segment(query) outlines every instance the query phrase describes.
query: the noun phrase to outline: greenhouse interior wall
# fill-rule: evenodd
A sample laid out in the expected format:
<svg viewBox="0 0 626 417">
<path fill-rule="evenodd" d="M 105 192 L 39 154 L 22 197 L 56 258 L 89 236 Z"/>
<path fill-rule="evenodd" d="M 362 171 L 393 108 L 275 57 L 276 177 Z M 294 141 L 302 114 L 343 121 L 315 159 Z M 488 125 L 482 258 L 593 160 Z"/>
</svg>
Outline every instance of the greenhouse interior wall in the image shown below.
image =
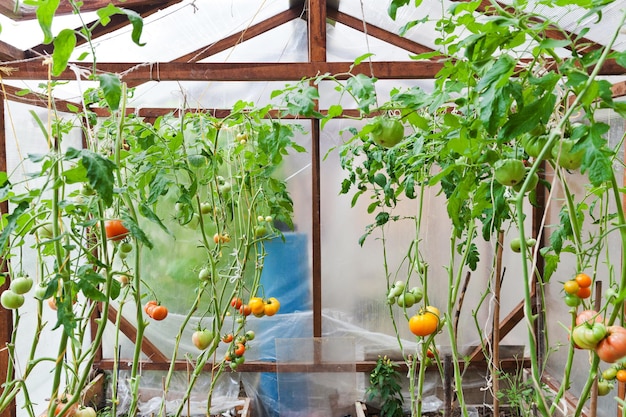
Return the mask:
<svg viewBox="0 0 626 417">
<path fill-rule="evenodd" d="M 402 364 L 404 351 L 416 351 L 419 344 L 406 326 L 397 329 L 389 315 L 401 316 L 399 311 L 390 309 L 387 297 L 389 283 L 406 278 L 407 249 L 416 238 L 413 214 L 420 210 L 426 221 L 420 230 L 421 252 L 429 267 L 429 303 L 442 306 L 447 303 L 451 224 L 446 215 L 445 195 L 439 190 L 428 190 L 419 199 L 401 199 L 392 214 L 407 220 L 388 223 L 382 236 L 379 228 L 360 244 L 359 239 L 373 222 L 365 197 L 353 204 L 352 196 L 341 193 L 344 176 L 338 148 L 352 137 L 350 129 L 362 129 L 370 120 L 347 117 L 330 120 L 322 128 L 314 118 L 288 118 L 280 122 L 302 126 L 293 140 L 307 151 L 286 155 L 276 174 L 286 181 L 293 203 L 295 230 L 284 230 L 284 238 L 269 242 L 262 285 L 281 300 L 280 314 L 249 322 L 257 337 L 240 370 L 223 374 L 212 400 L 221 407 L 238 401 L 242 393 L 251 398 L 257 417 L 310 413 L 350 415 L 354 412 L 354 401 L 365 399 L 369 373 L 379 357 L 386 356 Z M 465 271 L 469 279 L 462 295 L 473 303 L 458 306 L 458 343 L 462 356 L 476 358 L 474 373 L 468 373 L 463 388 L 476 393 L 477 405 L 492 402 L 492 376 L 480 347 L 491 352 L 493 340 L 482 340 L 493 331 L 494 310 L 506 321 L 507 331 L 495 347 L 505 355 L 515 377 L 523 377 L 528 349 L 528 331 L 521 307 L 524 290 L 520 256 L 507 248 L 517 232 L 513 228 L 504 232 L 502 263 L 504 270 L 498 299 L 492 294 L 498 242 L 476 239 L 480 262 L 477 269 Z M 146 24 L 146 47 L 128 46 L 127 36 L 112 36 L 96 48 L 113 63 L 128 62 L 129 53 L 135 62 L 151 66 L 151 78 L 138 85 L 127 106 L 138 114 L 147 108 L 165 113 L 178 110 L 211 111 L 230 108 L 241 99 L 261 107 L 275 104 L 270 93 L 298 81 L 304 74 L 293 74 L 293 79 L 279 80 L 251 76 L 252 80 L 159 80 L 157 61 L 172 61 L 194 49 L 161 48 L 169 35 Z M 245 42 L 245 47 L 231 48 L 206 58 L 202 63 L 311 63 L 311 54 L 324 54 L 326 63 L 351 63 L 366 51 L 376 50 L 373 62 L 411 62 L 406 50 L 333 21 L 325 25 L 324 39 L 329 48 L 311 52 L 310 20 L 298 18 Z M 194 317 L 186 326 L 181 341 L 172 337 L 183 324 L 185 307 L 193 301 L 197 272 L 188 266 L 202 262 L 194 235 L 165 215 L 173 234 L 163 236 L 144 260 L 145 279 L 158 289 L 162 302 L 170 306 L 167 320 L 149 324 L 144 335 L 166 358 L 178 347 L 180 364 L 190 363 L 197 351 L 190 341 L 193 330 L 206 317 Z M 6 172 L 17 177 L 26 191 L 32 184 L 29 174 L 37 170 L 24 156 L 44 153 L 49 146 L 36 119 L 47 121 L 50 114 L 45 105 L 30 105 L 5 96 L 3 116 Z M 563 304 L 563 283 L 576 273 L 575 260 L 564 253 L 561 264 L 549 282 L 535 288 L 545 296 L 545 331 L 551 338 L 546 371 L 551 375 L 562 375 L 568 346 L 569 308 Z M 219 15 L 209 15 L 205 5 L 181 7 L 181 14 L 159 16 L 163 23 L 188 19 L 191 23 L 187 29 L 200 45 L 219 41 L 253 19 L 254 11 L 233 0 Z M 550 239 L 551 225 L 557 224 L 564 193 L 548 168 L 544 179 L 552 186 L 539 188 L 551 206 L 534 208 L 528 202 L 525 229 L 546 234 L 533 236 L 542 242 Z M 110 376 L 114 356 L 121 358 L 120 414 L 124 413 L 126 374 L 134 345 L 131 333 L 120 341 L 112 328 L 103 335 L 101 369 L 93 370 Z M 154 358 L 143 355 L 141 416 L 158 414 L 166 365 L 154 366 Z M 341 12 L 370 17 L 369 24 L 396 33 L 402 25 L 392 21 L 371 1 L 345 3 Z M 377 81 L 376 93 L 387 100 L 394 89 L 435 88 L 431 79 L 388 76 Z M 45 345 L 56 346 L 59 332 L 48 327 L 41 336 L 35 327 L 19 333 L 16 348 L 19 358 L 26 360 L 33 338 L 46 339 Z M 37 414 L 45 413 L 52 381 L 44 371 L 41 378 L 26 382 Z M 327 110 L 335 102 L 356 113 L 349 98 L 336 91 L 334 82 L 319 82 L 319 109 Z M 76 67 L 76 81 L 68 77 L 55 91 L 59 100 L 74 100 L 96 84 L 81 78 Z M 276 365 L 314 363 L 320 350 L 327 362 L 342 365 L 331 372 L 276 372 Z M 207 372 L 196 386 L 187 411 L 190 415 L 203 414 L 212 376 Z M 611 147 L 623 142 L 625 126 L 622 116 L 608 111 L 596 116 L 611 127 L 608 136 Z M 435 411 L 441 406 L 439 376 L 435 369 L 427 373 L 424 402 Z M 176 408 L 189 377 L 191 367 L 179 366 L 166 408 Z M 589 356 L 576 354 L 570 391 L 574 397 L 582 390 Z M 21 328 L 38 314 L 36 299 L 28 299 L 20 310 Z M 6 85 L 37 91 L 46 80 L 9 78 Z M 617 405 L 613 397 L 600 397 L 598 401 L 598 415 L 615 415 Z M 63 147 L 82 148 L 85 142 L 80 129 L 73 129 L 64 140 Z M 33 276 L 39 276 L 35 251 L 23 254 L 23 270 Z M 262 11 L 260 18 L 284 12 L 285 2 L 274 1 Z M 568 173 L 576 193 L 589 184 L 584 175 Z M 444 334 L 434 339 L 442 358 L 451 351 Z M 194 32 L 202 18 L 212 23 L 212 33 Z M 612 259 L 622 259 L 618 241 L 606 249 Z M 624 155 L 622 150 L 613 169 L 623 178 Z M 600 264 L 595 274 L 601 276 L 620 266 Z M 56 312 L 45 308 L 42 313 L 45 322 L 54 323 Z M 20 417 L 29 415 L 19 406 L 28 400 L 18 395 L 16 413 Z M 309 10 L 326 7 L 326 2 L 308 1 Z M 132 328 L 138 324 L 130 312 L 122 315 Z M 132 306 L 113 303 L 115 311 L 134 310 Z M 584 231 L 597 231 L 597 225 L 588 220 Z M 235 327 L 234 317 L 226 317 L 226 326 Z M 85 45 L 77 47 L 77 56 L 89 48 Z M 70 120 L 76 116 L 70 113 L 59 113 Z M 224 356 L 226 348 L 219 348 L 217 356 Z M 415 18 L 404 14 L 399 21 Z M 14 28 L 7 25 L 8 37 Z"/>
</svg>

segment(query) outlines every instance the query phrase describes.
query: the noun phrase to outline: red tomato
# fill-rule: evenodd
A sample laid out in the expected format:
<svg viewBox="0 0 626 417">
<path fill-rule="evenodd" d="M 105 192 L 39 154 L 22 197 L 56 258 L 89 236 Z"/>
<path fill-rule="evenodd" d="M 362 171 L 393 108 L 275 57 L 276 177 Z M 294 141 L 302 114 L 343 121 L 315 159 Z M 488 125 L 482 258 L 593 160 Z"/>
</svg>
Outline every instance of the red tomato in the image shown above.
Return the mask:
<svg viewBox="0 0 626 417">
<path fill-rule="evenodd" d="M 237 297 L 233 297 L 230 304 L 233 308 L 238 309 L 242 306 L 243 302 L 241 298 Z"/>
<path fill-rule="evenodd" d="M 250 306 L 246 304 L 242 304 L 239 309 L 239 313 L 244 316 L 248 316 L 252 313 L 251 308 Z"/>
<path fill-rule="evenodd" d="M 225 335 L 222 337 L 222 341 L 225 343 L 229 343 L 233 341 L 233 336 L 230 332 L 229 334 Z"/>
<path fill-rule="evenodd" d="M 595 349 L 600 359 L 608 363 L 613 363 L 626 356 L 626 329 L 620 326 L 609 326 L 607 329 L 607 336 L 599 342 Z"/>
<path fill-rule="evenodd" d="M 589 287 L 580 287 L 576 294 L 579 298 L 584 299 L 589 298 L 591 295 L 591 288 Z"/>
<path fill-rule="evenodd" d="M 117 219 L 114 219 L 105 221 L 105 230 L 107 239 L 117 241 L 124 239 L 129 234 L 129 230 L 123 225 L 121 220 Z"/>
</svg>

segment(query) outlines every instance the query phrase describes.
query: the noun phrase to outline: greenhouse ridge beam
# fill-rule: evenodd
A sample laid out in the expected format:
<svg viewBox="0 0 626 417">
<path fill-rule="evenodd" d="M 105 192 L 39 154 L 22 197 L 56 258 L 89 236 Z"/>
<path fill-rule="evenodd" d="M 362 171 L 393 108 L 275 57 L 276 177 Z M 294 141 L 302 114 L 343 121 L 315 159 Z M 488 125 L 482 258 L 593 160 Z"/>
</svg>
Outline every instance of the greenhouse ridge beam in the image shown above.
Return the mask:
<svg viewBox="0 0 626 417">
<path fill-rule="evenodd" d="M 144 6 L 149 6 L 156 9 L 168 2 L 164 1 L 135 0 L 91 0 L 84 3 L 81 7 L 82 12 L 94 11 L 106 6 L 110 3 L 118 7 L 122 7 L 128 9 L 133 9 Z M 27 8 L 22 7 L 16 11 L 14 0 L 0 0 L 0 13 L 15 20 L 29 20 L 36 19 L 35 9 L 31 7 Z M 57 9 L 56 15 L 62 15 L 73 14 L 74 12 L 69 2 L 61 2 Z"/>
</svg>

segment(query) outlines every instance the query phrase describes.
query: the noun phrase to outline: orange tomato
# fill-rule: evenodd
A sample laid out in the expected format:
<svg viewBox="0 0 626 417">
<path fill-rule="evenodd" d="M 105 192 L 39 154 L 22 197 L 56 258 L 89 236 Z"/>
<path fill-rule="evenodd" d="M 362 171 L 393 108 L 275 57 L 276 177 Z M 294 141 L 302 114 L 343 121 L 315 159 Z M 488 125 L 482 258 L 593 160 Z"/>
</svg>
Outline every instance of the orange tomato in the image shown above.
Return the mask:
<svg viewBox="0 0 626 417">
<path fill-rule="evenodd" d="M 575 280 L 581 288 L 586 288 L 591 286 L 592 282 L 592 281 L 591 277 L 584 273 L 580 273 L 576 275 Z"/>
<path fill-rule="evenodd" d="M 162 305 L 156 305 L 151 308 L 149 315 L 152 319 L 159 321 L 163 320 L 167 317 L 168 313 L 168 308 Z"/>
<path fill-rule="evenodd" d="M 225 343 L 229 343 L 233 341 L 233 336 L 230 332 L 229 334 L 225 335 L 222 337 L 222 341 Z"/>
<path fill-rule="evenodd" d="M 239 313 L 244 316 L 248 316 L 252 313 L 251 308 L 250 306 L 246 304 L 242 304 L 239 309 Z"/>
<path fill-rule="evenodd" d="M 245 352 L 246 349 L 244 344 L 242 343 L 238 343 L 235 348 L 234 353 L 237 356 L 242 356 Z"/>
<path fill-rule="evenodd" d="M 114 219 L 105 221 L 105 231 L 107 239 L 115 241 L 119 241 L 125 238 L 129 234 L 129 230 L 123 225 L 121 219 Z"/>
<path fill-rule="evenodd" d="M 431 311 L 422 311 L 412 316 L 409 320 L 409 328 L 412 333 L 417 336 L 422 336 L 422 337 L 430 335 L 434 333 L 438 330 L 439 324 L 439 316 Z"/>
<path fill-rule="evenodd" d="M 271 316 L 275 315 L 278 311 L 280 307 L 280 303 L 276 298 L 272 297 L 267 300 L 267 301 L 264 306 L 264 314 L 267 316 Z"/>
<path fill-rule="evenodd" d="M 589 298 L 591 295 L 591 288 L 589 287 L 580 287 L 576 294 L 579 298 L 584 299 Z"/>
<path fill-rule="evenodd" d="M 256 316 L 264 314 L 265 306 L 265 304 L 262 298 L 258 297 L 251 297 L 248 303 L 252 313 Z"/>
</svg>

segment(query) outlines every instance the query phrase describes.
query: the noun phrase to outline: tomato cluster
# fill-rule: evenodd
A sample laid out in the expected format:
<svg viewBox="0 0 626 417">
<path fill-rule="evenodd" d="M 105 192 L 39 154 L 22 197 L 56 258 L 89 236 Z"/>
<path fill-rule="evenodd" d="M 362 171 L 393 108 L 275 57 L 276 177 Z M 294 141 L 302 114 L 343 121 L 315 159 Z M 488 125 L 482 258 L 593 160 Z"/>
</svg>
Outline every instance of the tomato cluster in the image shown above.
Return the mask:
<svg viewBox="0 0 626 417">
<path fill-rule="evenodd" d="M 600 359 L 608 363 L 614 363 L 626 356 L 626 329 L 621 326 L 615 325 L 608 325 L 600 313 L 592 310 L 584 310 L 576 317 L 576 325 L 571 332 L 571 338 L 575 347 L 581 349 L 594 350 Z"/>
<path fill-rule="evenodd" d="M 229 362 L 229 365 L 232 370 L 236 370 L 238 366 L 245 362 L 245 352 L 247 351 L 248 347 L 247 343 L 255 338 L 255 333 L 252 331 L 248 331 L 243 335 L 235 337 L 230 333 L 222 337 L 222 341 L 225 343 L 231 343 L 225 355 L 225 361 Z"/>
<path fill-rule="evenodd" d="M 164 320 L 168 314 L 168 308 L 153 300 L 147 302 L 144 308 L 145 313 L 151 318 L 158 321 Z"/>
<path fill-rule="evenodd" d="M 568 306 L 575 307 L 579 305 L 583 299 L 588 299 L 591 295 L 592 278 L 588 275 L 584 273 L 579 273 L 574 278 L 567 281 L 563 284 L 563 286 L 565 293 L 565 302 Z"/>
<path fill-rule="evenodd" d="M 241 298 L 235 297 L 231 301 L 231 306 L 237 310 L 238 310 L 241 315 L 246 316 L 252 314 L 256 317 L 271 316 L 275 315 L 280 309 L 280 303 L 277 298 L 273 297 L 266 299 L 259 297 L 251 297 L 246 305 Z"/>
<path fill-rule="evenodd" d="M 388 303 L 391 304 L 397 303 L 399 307 L 406 308 L 410 308 L 415 304 L 420 302 L 423 297 L 423 290 L 418 287 L 414 287 L 408 290 L 404 281 L 399 280 L 394 283 L 391 287 L 388 293 L 387 300 Z"/>
</svg>

